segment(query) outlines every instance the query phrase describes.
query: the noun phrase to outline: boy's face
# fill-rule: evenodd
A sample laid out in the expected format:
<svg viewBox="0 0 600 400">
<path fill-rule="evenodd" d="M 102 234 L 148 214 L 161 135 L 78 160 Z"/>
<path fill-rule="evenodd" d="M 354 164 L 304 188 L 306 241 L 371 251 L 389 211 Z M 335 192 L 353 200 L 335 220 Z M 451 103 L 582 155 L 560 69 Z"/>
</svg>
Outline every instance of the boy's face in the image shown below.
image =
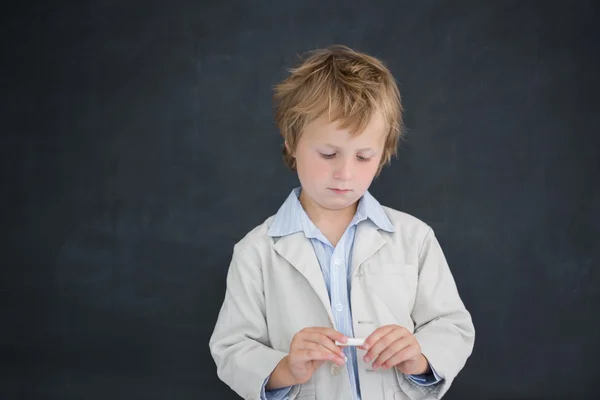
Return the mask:
<svg viewBox="0 0 600 400">
<path fill-rule="evenodd" d="M 380 113 L 376 113 L 363 132 L 352 137 L 348 130 L 340 129 L 336 123 L 329 123 L 326 116 L 315 120 L 308 124 L 298 142 L 294 155 L 296 162 L 296 167 L 303 192 L 308 196 L 308 200 L 320 208 L 331 210 L 341 210 L 353 205 L 364 193 L 369 187 L 378 169 L 384 148 L 387 131 L 384 119 Z"/>
</svg>

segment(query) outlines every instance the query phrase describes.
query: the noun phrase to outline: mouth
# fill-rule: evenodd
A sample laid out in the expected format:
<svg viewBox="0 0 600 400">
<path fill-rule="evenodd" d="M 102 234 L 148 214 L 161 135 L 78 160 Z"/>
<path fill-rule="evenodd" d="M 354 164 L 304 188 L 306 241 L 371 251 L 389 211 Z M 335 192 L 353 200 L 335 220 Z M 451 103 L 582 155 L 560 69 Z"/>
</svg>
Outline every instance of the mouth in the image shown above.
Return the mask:
<svg viewBox="0 0 600 400">
<path fill-rule="evenodd" d="M 343 194 L 351 192 L 353 190 L 347 189 L 342 189 L 332 188 L 328 188 L 332 191 L 339 194 Z"/>
</svg>

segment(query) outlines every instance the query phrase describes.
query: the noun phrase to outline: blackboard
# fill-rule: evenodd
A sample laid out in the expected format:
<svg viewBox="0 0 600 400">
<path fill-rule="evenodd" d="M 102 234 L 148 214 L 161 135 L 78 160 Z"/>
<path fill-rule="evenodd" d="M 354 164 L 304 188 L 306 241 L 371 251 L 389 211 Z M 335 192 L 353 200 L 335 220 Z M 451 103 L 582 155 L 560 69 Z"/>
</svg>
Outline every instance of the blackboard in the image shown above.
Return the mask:
<svg viewBox="0 0 600 400">
<path fill-rule="evenodd" d="M 462 297 L 473 316 L 477 334 L 474 352 L 446 397 L 452 399 L 596 398 L 600 331 L 600 219 L 599 6 L 594 1 L 458 1 L 388 1 L 168 2 L 129 1 L 111 2 L 64 2 L 16 4 L 2 12 L 1 200 L 0 339 L 0 398 L 13 399 L 232 399 L 237 396 L 219 380 L 207 345 L 224 295 L 225 278 L 233 246 L 245 233 L 274 213 L 298 180 L 281 162 L 281 141 L 273 121 L 271 90 L 304 51 L 339 43 L 373 54 L 385 62 L 397 78 L 405 107 L 406 138 L 397 157 L 370 188 L 381 203 L 409 213 L 432 225 L 444 249 Z"/>
</svg>

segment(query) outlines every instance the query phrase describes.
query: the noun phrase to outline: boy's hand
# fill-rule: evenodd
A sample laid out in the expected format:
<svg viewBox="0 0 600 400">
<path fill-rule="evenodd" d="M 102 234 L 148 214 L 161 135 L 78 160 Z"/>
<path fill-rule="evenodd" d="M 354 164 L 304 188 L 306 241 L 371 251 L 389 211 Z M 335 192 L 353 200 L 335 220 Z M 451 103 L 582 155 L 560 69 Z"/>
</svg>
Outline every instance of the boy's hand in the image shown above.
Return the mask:
<svg viewBox="0 0 600 400">
<path fill-rule="evenodd" d="M 372 362 L 374 369 L 380 368 L 387 369 L 395 367 L 401 372 L 405 374 L 416 375 L 430 373 L 429 363 L 421 351 L 420 346 L 413 334 L 403 327 L 395 325 L 390 325 L 376 329 L 365 341 L 365 345 L 358 347 L 368 352 L 363 356 L 366 363 Z"/>
<path fill-rule="evenodd" d="M 348 339 L 342 333 L 338 332 L 331 328 L 306 328 L 297 333 L 292 340 L 290 347 L 290 352 L 288 358 L 288 365 L 291 374 L 299 384 L 305 383 L 311 378 L 313 373 L 317 369 L 326 361 L 332 361 L 339 365 L 345 365 L 345 357 L 341 348 L 335 345 L 335 341 L 344 342 Z"/>
<path fill-rule="evenodd" d="M 345 356 L 341 348 L 334 344 L 336 340 L 345 344 L 347 337 L 331 328 L 312 327 L 301 330 L 294 336 L 290 345 L 290 352 L 276 367 L 267 384 L 267 388 L 272 389 L 306 383 L 312 376 L 315 370 L 319 368 L 325 361 L 331 361 L 339 365 L 345 365 Z"/>
</svg>

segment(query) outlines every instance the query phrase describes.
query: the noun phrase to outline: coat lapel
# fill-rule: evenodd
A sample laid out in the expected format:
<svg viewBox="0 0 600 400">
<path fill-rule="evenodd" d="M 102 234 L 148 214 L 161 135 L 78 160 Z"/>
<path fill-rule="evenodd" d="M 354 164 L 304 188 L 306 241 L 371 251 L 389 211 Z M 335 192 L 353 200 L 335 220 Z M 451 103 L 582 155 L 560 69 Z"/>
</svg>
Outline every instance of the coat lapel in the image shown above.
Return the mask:
<svg viewBox="0 0 600 400">
<path fill-rule="evenodd" d="M 320 266 L 313 248 L 309 240 L 307 240 L 302 232 L 298 232 L 293 234 L 281 237 L 274 245 L 274 250 L 302 274 L 307 280 L 323 304 L 332 323 L 334 322 L 329 297 Z"/>
<path fill-rule="evenodd" d="M 372 256 L 387 243 L 384 237 L 380 234 L 376 225 L 371 221 L 367 219 L 357 225 L 354 242 L 351 269 L 351 274 L 354 274 L 359 266 Z"/>
</svg>

